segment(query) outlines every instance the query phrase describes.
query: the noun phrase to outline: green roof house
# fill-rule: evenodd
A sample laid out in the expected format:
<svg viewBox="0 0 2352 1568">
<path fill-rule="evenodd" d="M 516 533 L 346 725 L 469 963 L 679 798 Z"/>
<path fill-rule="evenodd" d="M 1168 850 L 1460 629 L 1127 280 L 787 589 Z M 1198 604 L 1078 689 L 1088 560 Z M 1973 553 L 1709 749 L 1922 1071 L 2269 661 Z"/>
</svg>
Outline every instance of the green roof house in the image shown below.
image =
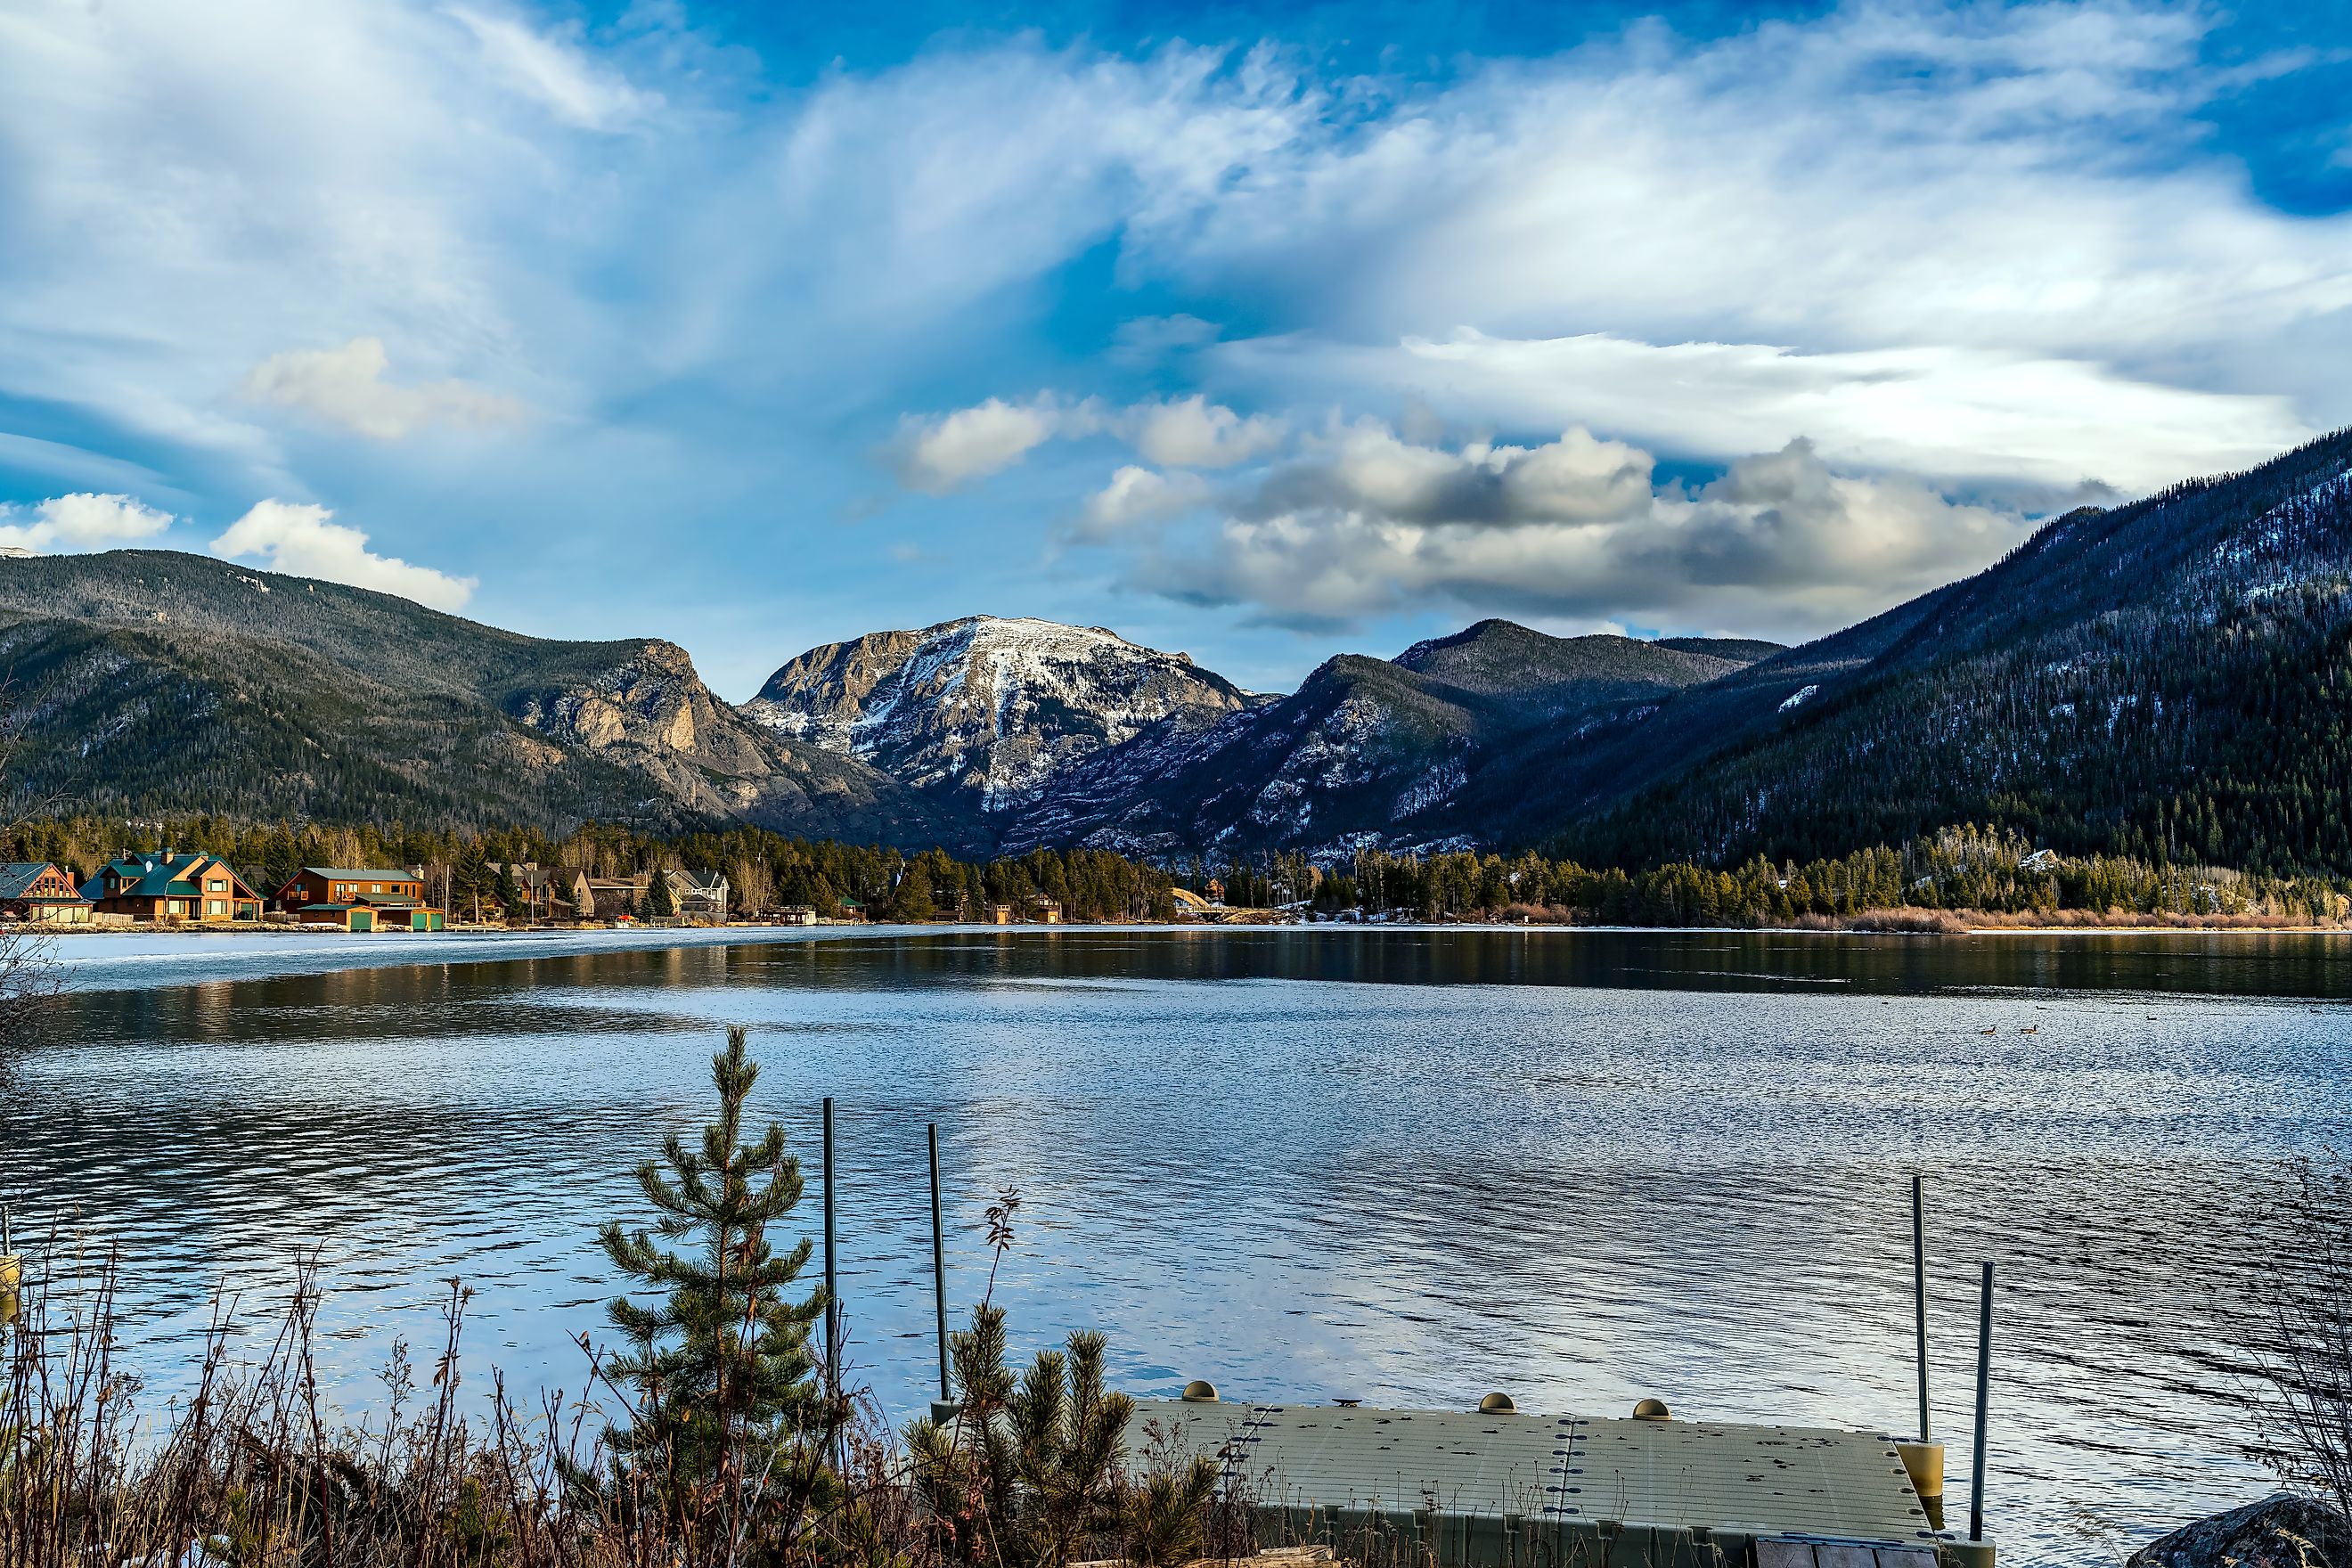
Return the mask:
<svg viewBox="0 0 2352 1568">
<path fill-rule="evenodd" d="M 108 863 L 79 889 L 97 912 L 159 921 L 176 921 L 216 924 L 259 921 L 263 902 L 224 859 L 203 853 L 176 854 L 168 848 L 158 853 L 125 854 Z"/>
</svg>

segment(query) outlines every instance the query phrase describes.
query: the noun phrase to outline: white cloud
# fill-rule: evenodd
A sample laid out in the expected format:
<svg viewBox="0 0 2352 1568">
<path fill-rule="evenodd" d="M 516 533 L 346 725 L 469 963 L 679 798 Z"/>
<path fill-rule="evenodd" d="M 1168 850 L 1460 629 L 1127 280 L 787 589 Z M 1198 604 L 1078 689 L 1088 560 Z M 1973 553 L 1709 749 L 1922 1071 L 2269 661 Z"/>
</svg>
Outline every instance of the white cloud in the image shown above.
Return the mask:
<svg viewBox="0 0 2352 1568">
<path fill-rule="evenodd" d="M 1185 472 L 1163 474 L 1131 464 L 1119 467 L 1104 488 L 1088 498 L 1075 533 L 1081 541 L 1107 540 L 1137 524 L 1166 519 L 1203 504 L 1210 499 L 1208 486 L 1199 476 Z"/>
<path fill-rule="evenodd" d="M 165 531 L 175 520 L 173 516 L 122 495 L 81 492 L 47 499 L 29 508 L 0 504 L 0 544 L 39 551 L 60 547 L 69 550 L 97 549 L 155 537 Z"/>
<path fill-rule="evenodd" d="M 488 16 L 466 6 L 452 6 L 447 13 L 475 35 L 486 60 L 510 84 L 542 105 L 566 123 L 586 130 L 614 130 L 660 107 L 660 95 L 639 90 L 617 72 L 598 67 L 576 45 L 534 31 L 516 18 Z"/>
<path fill-rule="evenodd" d="M 1705 46 L 1681 45 L 1655 28 L 1538 61 L 1499 63 L 1412 95 L 1373 122 L 1286 146 L 1199 218 L 1144 237 L 1155 259 L 1202 283 L 1314 280 L 1284 323 L 1354 342 L 1443 334 L 1465 322 L 1502 337 L 1547 338 L 1599 331 L 1638 341 L 1786 343 L 1809 353 L 1929 344 L 2107 362 L 2149 374 L 2188 342 L 2219 346 L 2250 336 L 2305 356 L 2278 334 L 2352 305 L 2351 220 L 2294 218 L 2252 198 L 2240 169 L 2201 145 L 2200 12 L 2122 4 L 1976 9 L 1858 5 L 1805 24 L 1769 21 Z"/>
<path fill-rule="evenodd" d="M 1412 338 L 1392 348 L 1346 348 L 1291 342 L 1234 345 L 1227 363 L 1236 373 L 1304 393 L 1337 381 L 1425 400 L 1464 424 L 1499 421 L 1527 428 L 1588 424 L 1685 455 L 1723 460 L 1806 435 L 1834 462 L 1906 469 L 1957 482 L 2021 481 L 2042 490 L 2060 491 L 2087 481 L 2145 492 L 2188 475 L 2243 468 L 2316 435 L 2284 396 L 2200 392 L 2126 377 L 2099 364 L 1979 349 L 1922 346 L 1811 355 L 1772 345 L 1707 342 L 1654 344 L 1598 333 L 1547 340 L 1502 340 L 1466 328 L 1440 342 Z"/>
<path fill-rule="evenodd" d="M 1618 518 L 1649 501 L 1651 455 L 1619 442 L 1600 440 L 1582 429 L 1570 429 L 1554 442 L 1532 448 L 1475 441 L 1454 451 L 1403 439 L 1384 424 L 1368 418 L 1312 441 L 1308 458 L 1274 472 L 1244 509 L 1256 517 L 1317 510 L 1368 513 L 1412 524 L 1580 523 Z"/>
<path fill-rule="evenodd" d="M 1184 398 L 1137 405 L 1129 411 L 1127 422 L 1135 448 L 1150 461 L 1171 468 L 1223 468 L 1239 464 L 1278 447 L 1286 431 L 1281 419 L 1262 414 L 1243 417 L 1228 407 L 1209 404 L 1202 394 Z"/>
<path fill-rule="evenodd" d="M 1129 442 L 1150 461 L 1171 468 L 1224 468 L 1246 461 L 1279 447 L 1288 428 L 1279 417 L 1260 414 L 1244 417 L 1229 407 L 1208 403 L 1204 395 L 1139 403 L 1124 409 L 1107 409 L 1098 399 L 1070 400 L 1044 391 L 1023 402 L 996 397 L 943 416 L 902 418 L 898 437 L 886 453 L 903 486 L 940 495 L 1011 467 L 1047 442 L 1111 433 Z"/>
<path fill-rule="evenodd" d="M 1474 612 L 1505 611 L 1585 622 L 1630 616 L 1649 625 L 1738 626 L 1752 632 L 1823 632 L 1983 565 L 2026 536 L 2031 525 L 2015 512 L 1955 501 L 1912 477 L 1838 474 L 1803 440 L 1734 461 L 1721 478 L 1696 489 L 1654 484 L 1650 454 L 1577 429 L 1533 448 L 1476 442 L 1449 449 L 1413 443 L 1365 421 L 1334 433 L 1225 506 L 1213 527 L 1146 536 L 1127 571 L 1131 584 L 1190 602 L 1244 606 L 1260 621 L 1321 626 L 1423 607 L 1438 598 Z"/>
<path fill-rule="evenodd" d="M 333 512 L 322 506 L 268 500 L 258 502 L 209 544 L 213 553 L 226 558 L 257 558 L 268 569 L 292 575 L 314 577 L 405 597 L 427 606 L 454 613 L 466 605 L 478 582 L 473 577 L 458 578 L 368 551 L 368 536 L 358 529 L 331 521 Z"/>
<path fill-rule="evenodd" d="M 403 386 L 384 380 L 389 360 L 382 340 L 360 336 L 335 349 L 287 351 L 271 356 L 247 374 L 240 391 L 250 401 L 293 408 L 379 440 L 397 440 L 432 424 L 473 428 L 512 426 L 523 421 L 524 408 L 519 401 L 453 379 Z"/>
<path fill-rule="evenodd" d="M 945 493 L 1014 465 L 1036 447 L 1057 436 L 1086 433 L 1099 426 L 1099 417 L 1090 404 L 1066 405 L 1049 394 L 1019 403 L 996 398 L 929 420 L 909 416 L 901 421 L 899 437 L 890 454 L 901 484 L 935 494 Z"/>
</svg>

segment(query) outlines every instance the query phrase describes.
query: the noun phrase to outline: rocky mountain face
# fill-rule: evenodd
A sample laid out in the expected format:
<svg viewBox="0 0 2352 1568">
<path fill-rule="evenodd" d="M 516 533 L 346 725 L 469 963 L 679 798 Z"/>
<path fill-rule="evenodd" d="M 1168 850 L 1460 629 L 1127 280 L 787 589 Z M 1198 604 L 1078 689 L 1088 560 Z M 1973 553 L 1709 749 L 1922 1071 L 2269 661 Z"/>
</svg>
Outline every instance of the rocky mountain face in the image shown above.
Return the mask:
<svg viewBox="0 0 2352 1568">
<path fill-rule="evenodd" d="M 1481 836 L 1454 805 L 1498 757 L 1562 739 L 1589 714 L 1647 701 L 1742 669 L 1741 658 L 1616 637 L 1554 637 L 1507 621 L 1487 620 L 1453 637 L 1415 645 L 1393 661 L 1343 655 L 1318 668 L 1292 697 L 1234 713 L 1204 731 L 1154 727 L 1073 767 L 1048 795 L 1020 814 L 1007 834 L 1013 845 L 1068 842 L 1153 856 L 1272 846 L 1338 857 L 1359 846 L 1477 841 Z"/>
<path fill-rule="evenodd" d="M 1139 647 L 1105 629 L 982 616 L 967 617 L 919 630 L 882 632 L 813 649 L 779 668 L 741 713 L 779 735 L 870 763 L 905 784 L 937 796 L 955 808 L 1003 818 L 1039 801 L 1076 763 L 1154 726 L 1191 734 L 1251 705 L 1249 694 L 1192 664 L 1189 657 Z"/>
<path fill-rule="evenodd" d="M 664 641 L 567 642 L 526 637 L 364 590 L 269 574 L 175 552 L 131 551 L 0 562 L 0 653 L 20 734 L 8 781 L 30 802 L 106 811 L 563 826 L 588 816 L 670 826 L 730 817 L 813 835 L 969 843 L 960 825 L 885 773 L 754 725 L 704 687 L 684 650 Z"/>
</svg>

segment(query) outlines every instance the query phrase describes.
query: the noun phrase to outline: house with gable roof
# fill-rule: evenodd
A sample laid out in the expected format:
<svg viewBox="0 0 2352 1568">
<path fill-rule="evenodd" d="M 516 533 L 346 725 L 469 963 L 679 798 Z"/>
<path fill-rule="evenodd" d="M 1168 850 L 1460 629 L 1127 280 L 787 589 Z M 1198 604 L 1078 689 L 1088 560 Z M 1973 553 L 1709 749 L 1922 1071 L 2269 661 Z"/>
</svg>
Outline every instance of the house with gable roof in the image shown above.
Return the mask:
<svg viewBox="0 0 2352 1568">
<path fill-rule="evenodd" d="M 446 923 L 443 910 L 425 903 L 425 882 L 421 873 L 406 869 L 305 867 L 276 892 L 277 902 L 300 924 L 335 926 L 352 931 L 442 930 Z"/>
<path fill-rule="evenodd" d="M 92 905 L 81 894 L 68 871 L 52 862 L 0 862 L 0 917 L 48 924 L 89 924 Z"/>
<path fill-rule="evenodd" d="M 225 859 L 205 853 L 176 853 L 167 847 L 160 852 L 120 855 L 82 885 L 80 894 L 96 912 L 151 921 L 182 921 L 208 924 L 259 921 L 263 902 Z"/>
</svg>

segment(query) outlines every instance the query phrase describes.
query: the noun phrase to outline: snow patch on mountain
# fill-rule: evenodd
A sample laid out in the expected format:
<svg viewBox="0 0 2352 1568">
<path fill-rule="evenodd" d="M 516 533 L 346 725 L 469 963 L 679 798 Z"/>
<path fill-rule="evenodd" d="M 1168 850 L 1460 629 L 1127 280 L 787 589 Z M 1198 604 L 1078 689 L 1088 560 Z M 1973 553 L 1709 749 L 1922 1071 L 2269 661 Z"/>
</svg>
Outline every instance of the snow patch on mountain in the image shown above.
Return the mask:
<svg viewBox="0 0 2352 1568">
<path fill-rule="evenodd" d="M 983 811 L 1004 811 L 1034 798 L 1057 773 L 1081 756 L 1120 744 L 1151 724 L 1175 718 L 1184 728 L 1204 727 L 1250 703 L 1249 693 L 1193 665 L 1188 655 L 1146 648 L 1102 627 L 1079 627 L 1037 619 L 973 616 L 917 631 L 879 633 L 813 650 L 782 668 L 741 712 L 779 732 L 866 761 L 920 788 L 974 790 Z"/>
</svg>

